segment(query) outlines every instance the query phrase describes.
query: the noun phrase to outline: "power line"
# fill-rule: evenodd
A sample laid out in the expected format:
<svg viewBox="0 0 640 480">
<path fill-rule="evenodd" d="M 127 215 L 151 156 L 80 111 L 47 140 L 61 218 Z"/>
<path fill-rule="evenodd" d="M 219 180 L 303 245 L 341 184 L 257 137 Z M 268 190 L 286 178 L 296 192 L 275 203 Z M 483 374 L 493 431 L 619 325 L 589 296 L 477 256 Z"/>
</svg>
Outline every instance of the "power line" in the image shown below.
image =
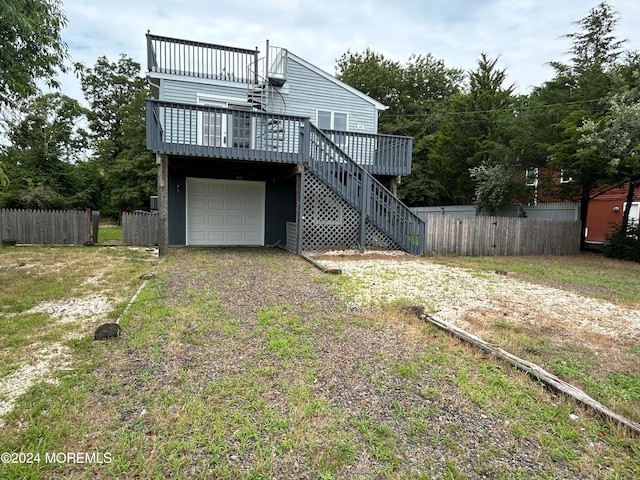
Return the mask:
<svg viewBox="0 0 640 480">
<path fill-rule="evenodd" d="M 607 100 L 607 98 L 578 101 L 554 103 L 554 104 L 516 106 L 505 108 L 500 108 L 485 110 L 459 111 L 443 111 L 414 114 L 399 114 L 389 115 L 383 114 L 386 118 L 395 117 L 411 118 L 420 117 L 455 115 L 483 114 L 490 113 L 501 113 L 499 112 L 514 114 L 527 110 L 542 109 L 547 109 L 556 107 L 580 105 L 583 104 L 591 104 Z"/>
</svg>

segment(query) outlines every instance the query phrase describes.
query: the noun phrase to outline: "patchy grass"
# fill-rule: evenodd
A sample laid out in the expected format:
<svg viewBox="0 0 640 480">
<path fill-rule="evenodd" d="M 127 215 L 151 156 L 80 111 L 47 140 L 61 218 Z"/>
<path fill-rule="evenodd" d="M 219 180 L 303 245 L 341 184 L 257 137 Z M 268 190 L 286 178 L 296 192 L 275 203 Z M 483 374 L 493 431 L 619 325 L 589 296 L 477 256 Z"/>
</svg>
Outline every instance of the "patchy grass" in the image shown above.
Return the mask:
<svg viewBox="0 0 640 480">
<path fill-rule="evenodd" d="M 634 310 L 640 309 L 640 264 L 609 259 L 597 254 L 586 253 L 574 256 L 522 257 L 445 257 L 431 256 L 420 261 L 427 263 L 437 263 L 462 268 L 465 276 L 483 279 L 482 289 L 475 290 L 460 280 L 460 273 L 438 272 L 437 282 L 430 282 L 429 289 L 451 294 L 448 301 L 453 302 L 458 294 L 462 297 L 470 292 L 486 302 L 479 301 L 477 307 L 461 311 L 459 318 L 468 330 L 520 357 L 535 363 L 581 389 L 601 403 L 640 424 L 640 406 L 635 387 L 640 380 L 640 358 L 635 335 L 629 333 L 616 337 L 601 330 L 584 328 L 571 322 L 559 323 L 557 312 L 542 309 L 535 305 L 527 306 L 527 284 L 532 283 L 555 288 L 549 294 L 562 300 L 562 290 L 571 293 L 570 299 L 575 307 L 571 313 L 576 322 L 580 322 L 581 303 L 574 294 L 605 301 Z M 363 266 L 354 267 L 359 280 L 352 282 L 336 282 L 336 287 L 350 298 L 359 298 L 376 305 L 396 296 L 392 304 L 405 305 L 421 303 L 421 289 L 410 289 L 417 279 L 406 283 L 406 289 L 381 283 L 378 276 L 372 275 L 367 279 L 360 271 L 372 270 L 379 264 L 365 261 Z M 500 282 L 496 271 L 507 275 L 509 284 L 514 278 L 522 283 L 512 285 L 508 293 L 503 292 L 494 296 L 493 288 Z M 606 314 L 600 314 L 604 326 L 615 331 L 616 319 Z M 381 261 L 378 269 L 384 273 L 390 268 L 402 269 L 390 261 L 390 266 Z M 426 308 L 438 316 L 435 306 L 427 304 Z M 376 291 L 374 295 L 366 294 L 371 290 Z"/>
<path fill-rule="evenodd" d="M 54 383 L 40 382 L 27 393 L 5 419 L 0 452 L 91 452 L 109 454 L 109 463 L 41 463 L 0 465 L 2 478 L 326 478 L 632 478 L 640 474 L 640 451 L 635 440 L 567 400 L 551 395 L 529 378 L 403 313 L 398 306 L 350 311 L 344 299 L 330 295 L 334 280 L 349 290 L 348 281 L 329 278 L 308 267 L 303 261 L 275 251 L 173 250 L 122 319 L 124 336 L 112 342 L 92 342 L 88 335 L 68 342 L 73 368 L 56 374 Z M 116 249 L 116 262 L 102 256 L 95 261 L 106 269 L 99 287 L 118 302 L 109 316 L 118 314 L 139 284 L 137 276 L 149 267 L 144 258 Z M 81 274 L 55 295 L 87 293 Z M 40 319 L 33 319 L 11 337 L 17 339 L 39 329 Z M 610 381 L 632 392 L 637 386 L 628 378 L 616 377 Z M 498 322 L 498 330 L 521 335 Z M 25 345 L 18 342 L 8 350 L 18 350 Z"/>
<path fill-rule="evenodd" d="M 129 295 L 140 283 L 138 276 L 151 268 L 148 254 L 134 249 L 98 249 L 82 247 L 13 247 L 0 250 L 0 282 L 3 286 L 0 304 L 0 328 L 3 333 L 0 337 L 0 378 L 4 378 L 20 369 L 33 363 L 42 357 L 55 356 L 48 350 L 66 350 L 70 340 L 86 334 L 100 321 L 115 320 L 117 314 L 123 310 Z M 100 297 L 95 296 L 96 289 L 102 293 Z"/>
<path fill-rule="evenodd" d="M 566 289 L 589 296 L 631 306 L 635 308 L 640 307 L 640 263 L 630 262 L 607 258 L 599 254 L 585 252 L 578 255 L 568 256 L 523 256 L 501 257 L 450 257 L 434 256 L 430 258 L 434 261 L 447 265 L 469 268 L 479 272 L 487 272 L 502 271 L 525 281 Z"/>
<path fill-rule="evenodd" d="M 109 224 L 104 226 L 101 225 L 98 232 L 98 244 L 106 244 L 122 242 L 122 227 L 117 225 L 113 225 Z"/>
</svg>

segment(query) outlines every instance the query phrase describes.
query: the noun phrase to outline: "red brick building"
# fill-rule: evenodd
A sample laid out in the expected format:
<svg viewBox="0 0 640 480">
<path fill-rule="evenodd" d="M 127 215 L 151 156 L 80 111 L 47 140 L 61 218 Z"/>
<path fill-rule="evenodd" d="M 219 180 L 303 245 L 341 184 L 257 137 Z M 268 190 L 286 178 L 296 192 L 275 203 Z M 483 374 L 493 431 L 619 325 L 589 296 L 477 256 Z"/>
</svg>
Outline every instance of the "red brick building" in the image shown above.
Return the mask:
<svg viewBox="0 0 640 480">
<path fill-rule="evenodd" d="M 585 236 L 586 243 L 603 243 L 609 234 L 621 225 L 624 211 L 627 201 L 629 182 L 617 185 L 602 186 L 593 192 L 589 204 Z M 531 198 L 530 203 L 534 204 L 564 201 L 579 201 L 579 193 L 574 187 L 573 179 L 560 170 L 554 170 L 539 168 L 528 168 L 525 174 L 527 186 L 531 188 Z M 636 188 L 628 221 L 638 223 L 640 216 L 640 188 Z"/>
<path fill-rule="evenodd" d="M 596 243 L 604 242 L 608 234 L 621 224 L 624 211 L 627 201 L 628 183 L 618 186 L 599 189 L 594 195 L 590 202 L 588 212 L 587 222 L 586 241 Z M 638 222 L 640 210 L 640 189 L 636 188 L 629 217 L 629 222 L 633 221 Z"/>
</svg>

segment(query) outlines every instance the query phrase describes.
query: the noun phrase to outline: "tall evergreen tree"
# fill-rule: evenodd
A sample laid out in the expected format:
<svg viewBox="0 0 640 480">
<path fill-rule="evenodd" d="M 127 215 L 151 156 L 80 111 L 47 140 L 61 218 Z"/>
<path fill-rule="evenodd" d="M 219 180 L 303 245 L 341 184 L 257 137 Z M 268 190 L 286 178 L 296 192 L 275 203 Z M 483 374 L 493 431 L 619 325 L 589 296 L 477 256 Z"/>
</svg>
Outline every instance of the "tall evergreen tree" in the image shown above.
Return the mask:
<svg viewBox="0 0 640 480">
<path fill-rule="evenodd" d="M 436 141 L 429 155 L 429 173 L 440 182 L 441 191 L 438 197 L 439 203 L 469 203 L 479 194 L 479 206 L 493 209 L 501 204 L 511 202 L 517 192 L 517 183 L 510 180 L 508 185 L 503 182 L 514 178 L 518 157 L 513 147 L 516 126 L 514 89 L 513 85 L 505 85 L 507 76 L 505 70 L 497 68 L 497 59 L 490 59 L 487 54 L 482 54 L 475 70 L 468 72 L 469 86 L 466 92 L 457 96 L 453 104 L 454 108 L 443 119 L 436 136 Z M 492 191 L 490 196 L 483 194 Z M 498 183 L 503 185 L 497 189 Z"/>
<path fill-rule="evenodd" d="M 542 103 L 558 105 L 544 121 L 552 126 L 545 141 L 548 154 L 548 165 L 568 171 L 573 179 L 573 187 L 579 190 L 583 231 L 586 226 L 591 191 L 601 182 L 607 179 L 607 161 L 594 150 L 581 148 L 580 141 L 581 134 L 580 127 L 587 121 L 599 121 L 607 112 L 610 106 L 607 97 L 613 85 L 612 69 L 617 65 L 622 54 L 623 41 L 618 41 L 613 33 L 619 19 L 611 6 L 604 2 L 596 6 L 582 19 L 576 22 L 579 31 L 566 36 L 573 44 L 570 50 L 571 60 L 567 65 L 560 62 L 550 62 L 556 71 L 555 77 L 533 92 L 532 96 Z M 581 247 L 584 248 L 585 237 L 581 234 Z"/>
</svg>

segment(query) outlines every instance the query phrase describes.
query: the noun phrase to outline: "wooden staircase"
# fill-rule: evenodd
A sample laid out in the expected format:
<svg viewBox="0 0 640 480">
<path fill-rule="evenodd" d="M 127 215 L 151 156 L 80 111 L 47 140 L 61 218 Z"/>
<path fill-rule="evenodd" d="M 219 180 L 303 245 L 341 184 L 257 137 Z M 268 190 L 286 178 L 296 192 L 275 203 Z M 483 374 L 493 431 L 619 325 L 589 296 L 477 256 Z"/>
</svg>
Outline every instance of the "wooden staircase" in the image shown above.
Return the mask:
<svg viewBox="0 0 640 480">
<path fill-rule="evenodd" d="M 360 248 L 364 250 L 366 222 L 369 222 L 405 251 L 415 255 L 420 255 L 424 252 L 425 232 L 425 223 L 418 217 L 393 194 L 362 167 L 354 161 L 313 124 L 309 124 L 307 144 L 308 148 L 307 162 L 303 164 L 327 186 L 360 214 Z"/>
</svg>

